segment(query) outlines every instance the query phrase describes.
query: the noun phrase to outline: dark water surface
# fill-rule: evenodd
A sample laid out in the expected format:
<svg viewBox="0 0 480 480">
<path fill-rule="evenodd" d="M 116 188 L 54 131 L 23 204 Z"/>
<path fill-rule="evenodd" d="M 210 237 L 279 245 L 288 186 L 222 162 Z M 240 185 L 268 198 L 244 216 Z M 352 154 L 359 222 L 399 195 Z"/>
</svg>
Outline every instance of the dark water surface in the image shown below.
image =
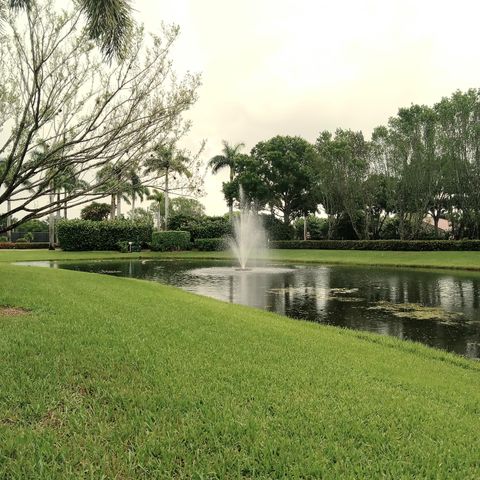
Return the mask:
<svg viewBox="0 0 480 480">
<path fill-rule="evenodd" d="M 390 268 L 311 265 L 271 265 L 244 272 L 237 271 L 230 262 L 198 260 L 127 260 L 103 261 L 64 262 L 32 262 L 31 264 L 144 279 L 170 284 L 195 293 L 234 303 L 252 306 L 296 318 L 359 330 L 364 330 L 416 341 L 473 358 L 480 358 L 480 274 L 466 272 L 436 271 Z"/>
</svg>

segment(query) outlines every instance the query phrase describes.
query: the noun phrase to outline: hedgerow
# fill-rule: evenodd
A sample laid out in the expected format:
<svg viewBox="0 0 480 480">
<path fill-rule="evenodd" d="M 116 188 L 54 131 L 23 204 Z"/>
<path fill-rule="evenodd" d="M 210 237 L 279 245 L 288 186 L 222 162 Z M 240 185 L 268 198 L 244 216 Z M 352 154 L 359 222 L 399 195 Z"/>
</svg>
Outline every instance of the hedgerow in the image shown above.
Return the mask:
<svg viewBox="0 0 480 480">
<path fill-rule="evenodd" d="M 314 249 L 337 250 L 365 250 L 396 251 L 453 251 L 457 250 L 470 251 L 480 251 L 480 240 L 305 240 L 298 240 L 294 241 L 271 241 L 268 247 L 279 249 Z"/>
<path fill-rule="evenodd" d="M 134 222 L 127 220 L 99 221 L 80 220 L 65 220 L 58 223 L 58 236 L 60 247 L 66 251 L 116 250 L 118 249 L 118 243 L 123 241 L 127 242 L 131 241 L 146 246 L 151 240 L 153 228 L 151 224 Z"/>
</svg>

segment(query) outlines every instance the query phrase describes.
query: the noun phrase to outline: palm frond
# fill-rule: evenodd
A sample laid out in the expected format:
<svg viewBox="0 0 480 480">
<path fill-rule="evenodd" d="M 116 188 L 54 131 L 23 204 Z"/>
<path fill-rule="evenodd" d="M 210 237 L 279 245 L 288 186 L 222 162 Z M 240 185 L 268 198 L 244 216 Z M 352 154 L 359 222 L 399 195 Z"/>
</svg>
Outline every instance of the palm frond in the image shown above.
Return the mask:
<svg viewBox="0 0 480 480">
<path fill-rule="evenodd" d="M 124 59 L 129 50 L 134 24 L 132 13 L 132 8 L 129 0 L 79 0 L 80 8 L 87 18 L 87 30 L 91 39 L 99 42 L 102 51 L 107 59 L 117 58 Z M 30 1 L 28 0 L 11 0 L 14 1 Z"/>
<path fill-rule="evenodd" d="M 213 174 L 217 173 L 221 170 L 225 168 L 230 166 L 230 163 L 229 158 L 224 155 L 215 155 L 208 163 L 209 168 L 211 168 Z"/>
<path fill-rule="evenodd" d="M 8 0 L 8 7 L 16 10 L 25 9 L 27 10 L 31 8 L 32 4 L 32 0 Z"/>
</svg>

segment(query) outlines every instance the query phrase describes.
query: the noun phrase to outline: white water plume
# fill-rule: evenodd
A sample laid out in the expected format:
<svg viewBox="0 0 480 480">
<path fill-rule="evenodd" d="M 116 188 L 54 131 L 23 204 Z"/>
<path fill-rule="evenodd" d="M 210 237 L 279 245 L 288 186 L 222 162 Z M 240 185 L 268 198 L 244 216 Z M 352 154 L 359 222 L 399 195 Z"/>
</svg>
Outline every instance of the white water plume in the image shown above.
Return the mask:
<svg viewBox="0 0 480 480">
<path fill-rule="evenodd" d="M 240 186 L 240 216 L 233 218 L 233 229 L 234 237 L 229 241 L 230 246 L 240 265 L 241 270 L 246 270 L 249 260 L 263 255 L 266 249 L 266 237 L 261 218 L 258 214 L 251 209 L 244 195 L 243 191 Z"/>
</svg>

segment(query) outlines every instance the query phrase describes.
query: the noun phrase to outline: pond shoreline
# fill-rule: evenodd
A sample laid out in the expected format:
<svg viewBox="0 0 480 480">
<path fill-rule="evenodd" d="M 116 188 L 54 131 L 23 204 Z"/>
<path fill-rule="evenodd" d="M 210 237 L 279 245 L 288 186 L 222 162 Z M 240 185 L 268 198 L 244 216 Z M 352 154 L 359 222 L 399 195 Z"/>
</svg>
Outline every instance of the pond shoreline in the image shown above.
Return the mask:
<svg viewBox="0 0 480 480">
<path fill-rule="evenodd" d="M 166 284 L 197 294 L 232 303 L 244 305 L 270 311 L 298 320 L 303 320 L 411 340 L 471 358 L 480 358 L 480 307 L 477 300 L 480 290 L 480 276 L 466 272 L 404 268 L 388 266 L 377 267 L 368 265 L 330 265 L 310 263 L 273 261 L 262 263 L 245 272 L 239 272 L 234 261 L 228 259 L 182 258 L 135 258 L 25 262 L 16 263 L 21 266 L 46 267 L 138 279 Z"/>
<path fill-rule="evenodd" d="M 403 268 L 464 271 L 469 272 L 480 272 L 480 252 L 451 251 L 445 252 L 392 252 L 337 250 L 270 250 L 270 255 L 264 260 L 287 263 L 298 262 L 308 264 L 342 265 Z M 0 262 L 14 262 L 44 260 L 52 261 L 59 260 L 130 259 L 187 259 L 228 260 L 232 258 L 229 252 L 200 252 L 196 251 L 176 252 L 157 252 L 143 251 L 138 253 L 124 254 L 117 252 L 64 252 L 60 250 L 53 251 L 33 250 L 0 250 Z"/>
</svg>

